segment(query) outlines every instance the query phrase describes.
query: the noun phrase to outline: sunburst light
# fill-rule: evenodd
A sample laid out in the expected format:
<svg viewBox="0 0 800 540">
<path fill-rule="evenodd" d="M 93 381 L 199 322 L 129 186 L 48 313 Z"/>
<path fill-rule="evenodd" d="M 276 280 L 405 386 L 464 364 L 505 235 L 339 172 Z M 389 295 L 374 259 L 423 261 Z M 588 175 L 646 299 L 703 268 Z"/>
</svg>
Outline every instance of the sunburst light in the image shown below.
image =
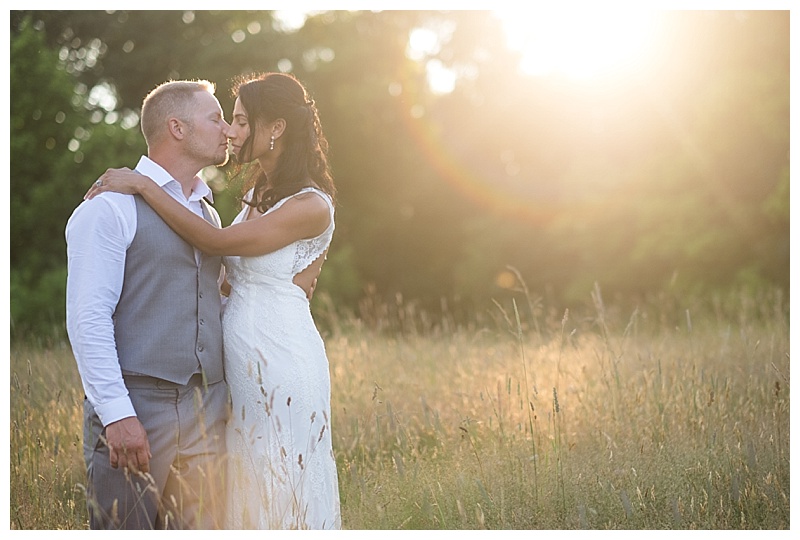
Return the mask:
<svg viewBox="0 0 800 540">
<path fill-rule="evenodd" d="M 575 79 L 588 79 L 594 76 L 609 73 L 622 67 L 633 65 L 640 59 L 652 32 L 655 17 L 653 12 L 630 10 L 617 10 L 596 8 L 577 9 L 569 11 L 562 9 L 549 9 L 535 6 L 516 9 L 503 9 L 493 12 L 502 22 L 511 49 L 519 51 L 521 55 L 520 68 L 525 74 L 534 75 L 562 74 Z"/>
</svg>

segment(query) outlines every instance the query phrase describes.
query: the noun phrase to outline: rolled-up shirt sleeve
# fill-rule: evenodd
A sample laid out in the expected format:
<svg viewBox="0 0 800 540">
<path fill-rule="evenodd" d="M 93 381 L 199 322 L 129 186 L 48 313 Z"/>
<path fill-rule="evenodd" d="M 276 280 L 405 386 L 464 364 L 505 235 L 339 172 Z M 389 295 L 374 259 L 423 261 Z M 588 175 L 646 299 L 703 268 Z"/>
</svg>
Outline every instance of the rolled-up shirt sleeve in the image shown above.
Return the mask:
<svg viewBox="0 0 800 540">
<path fill-rule="evenodd" d="M 136 415 L 123 380 L 115 342 L 113 316 L 122 290 L 126 253 L 135 232 L 136 223 L 135 208 L 132 196 L 108 193 L 81 204 L 75 211 L 68 222 L 65 233 L 67 242 L 68 270 L 66 297 L 66 317 L 68 334 L 86 396 L 94 408 L 104 426 L 127 417 Z"/>
</svg>

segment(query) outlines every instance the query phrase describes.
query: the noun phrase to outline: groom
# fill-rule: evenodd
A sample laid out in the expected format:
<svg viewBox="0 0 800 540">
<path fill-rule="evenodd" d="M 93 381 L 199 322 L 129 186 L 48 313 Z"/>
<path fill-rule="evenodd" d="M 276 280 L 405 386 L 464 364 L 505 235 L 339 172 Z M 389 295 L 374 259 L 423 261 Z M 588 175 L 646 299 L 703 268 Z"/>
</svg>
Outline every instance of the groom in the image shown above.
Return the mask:
<svg viewBox="0 0 800 540">
<path fill-rule="evenodd" d="M 109 192 L 82 203 L 74 212 L 66 227 L 68 262 L 67 295 L 67 330 L 86 396 L 84 404 L 84 455 L 87 467 L 87 502 L 92 529 L 221 528 L 224 520 L 224 427 L 228 412 L 228 390 L 223 378 L 221 311 L 218 283 L 221 269 L 221 258 L 205 256 L 175 234 L 140 197 Z M 197 175 L 205 167 L 227 162 L 227 125 L 211 83 L 200 81 L 172 81 L 158 86 L 142 101 L 141 126 L 148 150 L 136 167 L 189 209 L 219 226 L 219 216 L 205 200 L 213 194 Z"/>
</svg>

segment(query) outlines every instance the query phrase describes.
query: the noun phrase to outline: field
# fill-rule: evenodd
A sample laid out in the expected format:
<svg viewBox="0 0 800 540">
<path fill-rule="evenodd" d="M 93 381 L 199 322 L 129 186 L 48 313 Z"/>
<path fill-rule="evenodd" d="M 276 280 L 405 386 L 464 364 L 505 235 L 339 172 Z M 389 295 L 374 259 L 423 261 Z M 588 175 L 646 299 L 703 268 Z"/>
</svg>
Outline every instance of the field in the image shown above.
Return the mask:
<svg viewBox="0 0 800 540">
<path fill-rule="evenodd" d="M 702 298 L 660 294 L 632 303 L 606 304 L 597 288 L 583 305 L 569 309 L 546 306 L 542 299 L 525 296 L 491 305 L 471 323 L 458 323 L 446 314 L 433 321 L 412 304 L 364 305 L 358 317 L 333 315 L 321 303 L 318 314 L 331 363 L 334 448 L 338 462 L 343 524 L 346 529 L 665 529 L 788 530 L 790 517 L 790 376 L 788 299 L 778 292 L 744 293 Z M 84 469 L 81 453 L 82 391 L 68 344 L 60 342 L 34 343 L 12 343 L 10 370 L 10 529 L 83 529 L 88 525 L 82 488 Z"/>
</svg>

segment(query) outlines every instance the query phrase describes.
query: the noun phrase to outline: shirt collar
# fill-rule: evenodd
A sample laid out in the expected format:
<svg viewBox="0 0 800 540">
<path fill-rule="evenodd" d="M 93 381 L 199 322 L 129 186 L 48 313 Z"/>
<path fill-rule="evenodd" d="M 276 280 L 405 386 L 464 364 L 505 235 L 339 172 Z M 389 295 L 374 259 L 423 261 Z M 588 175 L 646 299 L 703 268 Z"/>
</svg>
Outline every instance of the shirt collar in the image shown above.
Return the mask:
<svg viewBox="0 0 800 540">
<path fill-rule="evenodd" d="M 199 175 L 195 177 L 195 181 L 192 188 L 192 195 L 189 200 L 193 200 L 203 198 L 207 199 L 211 203 L 213 204 L 213 192 L 208 186 L 202 179 Z"/>
<path fill-rule="evenodd" d="M 164 168 L 146 156 L 142 156 L 134 170 L 140 173 L 151 178 L 154 182 L 162 188 L 170 182 L 178 183 Z M 189 198 L 189 201 L 196 201 L 205 198 L 213 204 L 213 192 L 199 176 L 196 176 L 192 188 L 192 193 Z"/>
</svg>

